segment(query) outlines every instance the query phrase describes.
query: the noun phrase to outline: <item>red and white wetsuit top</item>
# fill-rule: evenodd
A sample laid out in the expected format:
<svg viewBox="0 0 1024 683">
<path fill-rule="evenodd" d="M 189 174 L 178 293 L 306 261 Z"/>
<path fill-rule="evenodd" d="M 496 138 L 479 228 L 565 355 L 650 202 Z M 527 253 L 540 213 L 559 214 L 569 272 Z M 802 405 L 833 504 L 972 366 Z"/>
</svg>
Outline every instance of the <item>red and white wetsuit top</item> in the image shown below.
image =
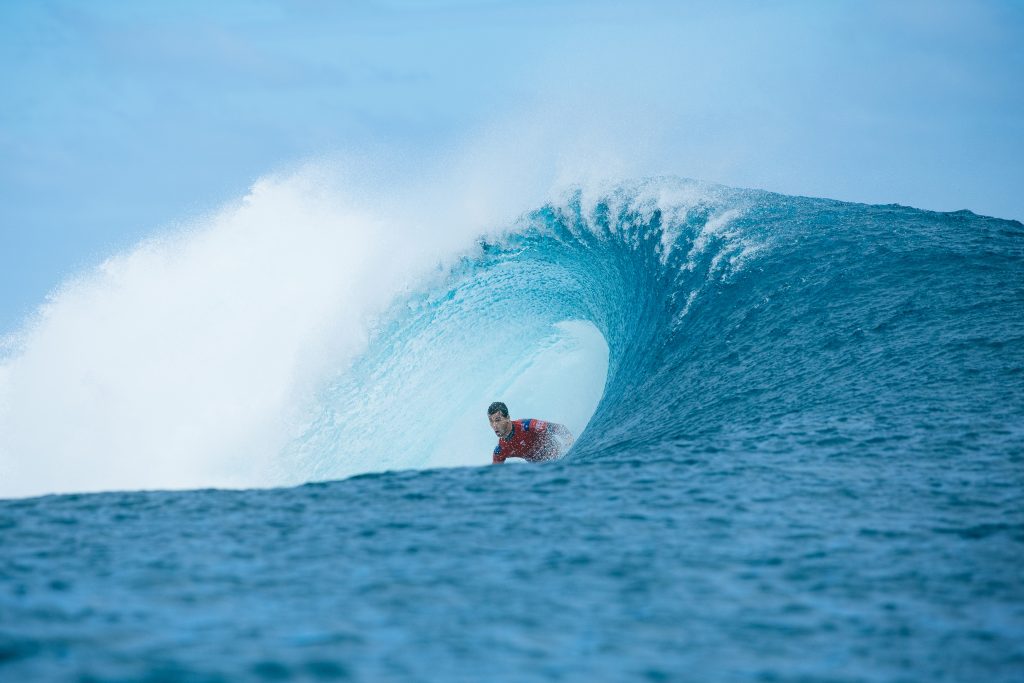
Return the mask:
<svg viewBox="0 0 1024 683">
<path fill-rule="evenodd" d="M 534 462 L 553 459 L 559 456 L 561 448 L 559 443 L 549 430 L 549 423 L 541 420 L 531 419 L 512 420 L 512 428 L 508 436 L 499 439 L 498 444 L 494 449 L 492 464 L 503 463 L 507 458 L 518 457 Z M 551 422 L 551 426 L 556 428 L 561 426 Z"/>
</svg>

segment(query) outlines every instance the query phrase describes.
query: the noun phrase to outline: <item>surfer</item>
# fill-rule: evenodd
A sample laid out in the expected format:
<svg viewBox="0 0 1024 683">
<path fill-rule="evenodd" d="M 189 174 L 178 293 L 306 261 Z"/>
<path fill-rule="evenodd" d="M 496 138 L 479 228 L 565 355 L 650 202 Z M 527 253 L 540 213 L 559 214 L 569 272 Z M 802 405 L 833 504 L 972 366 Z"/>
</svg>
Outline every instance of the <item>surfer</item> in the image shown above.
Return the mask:
<svg viewBox="0 0 1024 683">
<path fill-rule="evenodd" d="M 498 443 L 493 452 L 492 464 L 503 463 L 507 458 L 516 457 L 532 462 L 537 462 L 556 459 L 572 446 L 574 438 L 570 430 L 560 424 L 533 419 L 510 420 L 507 406 L 501 402 L 494 402 L 488 408 L 488 416 L 491 427 L 499 438 Z"/>
</svg>

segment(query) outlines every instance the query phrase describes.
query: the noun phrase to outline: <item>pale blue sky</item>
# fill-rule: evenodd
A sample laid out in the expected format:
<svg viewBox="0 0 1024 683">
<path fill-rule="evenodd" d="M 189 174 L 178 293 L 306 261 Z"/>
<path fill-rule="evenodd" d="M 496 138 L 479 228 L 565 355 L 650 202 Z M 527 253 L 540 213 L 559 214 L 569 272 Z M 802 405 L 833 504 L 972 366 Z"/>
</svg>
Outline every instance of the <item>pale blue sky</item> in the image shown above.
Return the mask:
<svg viewBox="0 0 1024 683">
<path fill-rule="evenodd" d="M 613 123 L 619 137 L 635 125 L 637 139 L 657 143 L 638 169 L 798 194 L 1024 218 L 1024 4 L 1017 2 L 820 2 L 658 3 L 474 1 L 396 2 L 128 2 L 16 0 L 0 6 L 0 333 L 13 330 L 64 279 L 156 230 L 238 197 L 259 176 L 317 156 L 380 144 L 413 152 L 442 150 L 508 115 L 547 107 Z"/>
</svg>

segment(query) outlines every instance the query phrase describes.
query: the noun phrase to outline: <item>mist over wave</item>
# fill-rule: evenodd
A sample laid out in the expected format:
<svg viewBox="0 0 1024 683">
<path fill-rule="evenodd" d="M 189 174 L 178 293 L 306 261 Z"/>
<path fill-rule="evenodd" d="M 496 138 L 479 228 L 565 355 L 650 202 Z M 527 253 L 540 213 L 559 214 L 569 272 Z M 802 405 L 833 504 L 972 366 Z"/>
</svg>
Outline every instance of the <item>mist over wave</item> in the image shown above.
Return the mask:
<svg viewBox="0 0 1024 683">
<path fill-rule="evenodd" d="M 185 224 L 169 228 L 63 283 L 26 324 L 3 340 L 0 368 L 0 495 L 141 488 L 293 484 L 301 475 L 282 466 L 277 457 L 315 413 L 315 390 L 340 375 L 366 346 L 377 319 L 396 299 L 429 289 L 461 256 L 479 250 L 478 238 L 508 229 L 517 215 L 552 194 L 554 172 L 526 174 L 524 153 L 512 154 L 502 134 L 429 162 L 389 161 L 389 154 L 322 161 L 257 181 L 245 198 Z M 573 381 L 603 383 L 603 343 L 590 331 L 569 327 L 546 329 L 521 361 L 536 367 L 568 368 Z M 348 473 L 434 461 L 446 464 L 469 460 L 466 456 L 435 458 L 413 454 L 396 463 L 385 459 L 337 469 Z M 582 420 L 592 407 L 568 410 L 566 419 Z M 596 402 L 599 387 L 582 401 Z"/>
<path fill-rule="evenodd" d="M 325 368 L 336 369 L 366 344 L 368 319 L 399 292 L 472 243 L 478 228 L 461 217 L 403 216 L 396 196 L 350 195 L 335 173 L 321 168 L 308 168 L 290 176 L 261 179 L 245 198 L 189 225 L 163 233 L 62 285 L 20 333 L 8 339 L 0 376 L 3 407 L 0 417 L 0 495 L 96 489 L 268 484 L 267 463 L 287 439 L 290 418 Z"/>
</svg>

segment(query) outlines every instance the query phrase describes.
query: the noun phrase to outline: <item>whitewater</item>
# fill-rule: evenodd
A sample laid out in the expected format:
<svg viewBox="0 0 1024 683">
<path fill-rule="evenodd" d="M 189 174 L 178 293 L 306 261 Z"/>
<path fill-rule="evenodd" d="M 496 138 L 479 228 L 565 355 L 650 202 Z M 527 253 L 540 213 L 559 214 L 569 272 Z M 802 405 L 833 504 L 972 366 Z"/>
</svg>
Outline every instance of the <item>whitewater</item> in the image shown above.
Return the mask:
<svg viewBox="0 0 1024 683">
<path fill-rule="evenodd" d="M 64 284 L 25 325 L 4 339 L 0 389 L 0 677 L 12 680 L 381 680 L 1016 681 L 1024 674 L 1024 507 L 1024 226 L 1014 220 L 776 194 L 671 177 L 534 179 L 513 168 L 508 186 L 464 172 L 456 182 L 396 185 L 348 171 L 313 166 L 260 180 L 242 200 L 134 246 Z M 486 405 L 506 401 L 514 415 L 563 422 L 579 436 L 571 452 L 555 464 L 491 467 Z"/>
</svg>

